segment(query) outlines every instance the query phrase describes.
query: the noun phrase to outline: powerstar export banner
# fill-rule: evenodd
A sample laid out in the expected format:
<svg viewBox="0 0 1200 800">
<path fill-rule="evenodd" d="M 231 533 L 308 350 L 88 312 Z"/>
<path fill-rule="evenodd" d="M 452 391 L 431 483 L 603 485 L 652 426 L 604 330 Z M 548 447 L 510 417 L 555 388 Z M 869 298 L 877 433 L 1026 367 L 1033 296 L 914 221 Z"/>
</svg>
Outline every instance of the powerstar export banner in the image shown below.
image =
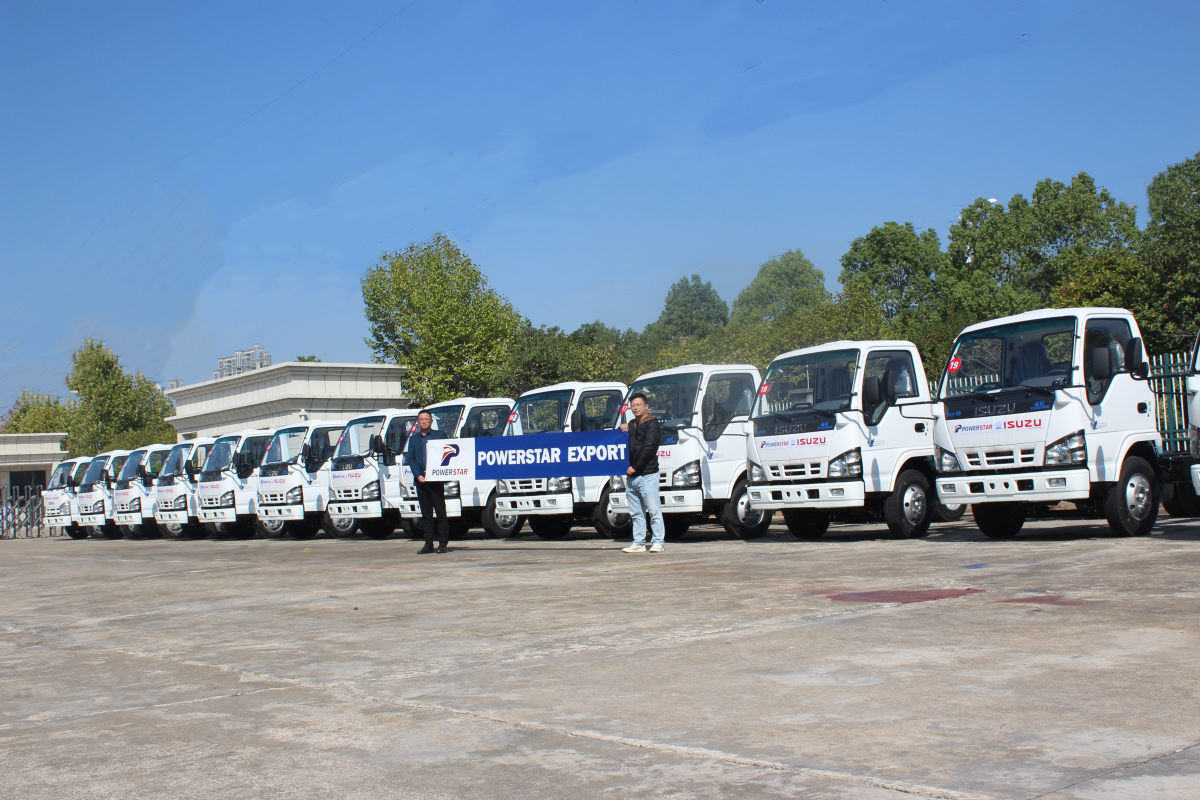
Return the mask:
<svg viewBox="0 0 1200 800">
<path fill-rule="evenodd" d="M 445 481 L 467 479 L 509 479 L 624 475 L 627 467 L 627 434 L 616 430 L 570 433 L 550 433 L 488 438 L 465 438 L 432 440 L 427 443 L 426 478 L 432 481 Z"/>
</svg>

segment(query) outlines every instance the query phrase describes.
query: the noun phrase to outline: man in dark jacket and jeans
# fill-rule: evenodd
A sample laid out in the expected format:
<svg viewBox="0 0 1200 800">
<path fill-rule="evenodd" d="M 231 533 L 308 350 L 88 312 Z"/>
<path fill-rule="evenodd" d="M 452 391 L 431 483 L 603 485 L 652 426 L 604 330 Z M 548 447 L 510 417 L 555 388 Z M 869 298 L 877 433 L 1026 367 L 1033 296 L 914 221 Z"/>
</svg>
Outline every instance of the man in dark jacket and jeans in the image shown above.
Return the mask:
<svg viewBox="0 0 1200 800">
<path fill-rule="evenodd" d="M 434 513 L 437 513 L 437 530 L 439 541 L 438 553 L 446 553 L 449 533 L 443 482 L 426 482 L 426 445 L 427 441 L 448 438 L 444 432 L 432 429 L 432 414 L 423 409 L 417 416 L 417 431 L 410 436 L 406 450 L 408 464 L 413 474 L 422 515 L 422 525 L 424 529 L 425 544 L 418 554 L 434 553 Z"/>
<path fill-rule="evenodd" d="M 628 454 L 629 464 L 626 473 L 626 495 L 633 528 L 633 543 L 624 552 L 646 552 L 646 515 L 649 514 L 652 539 L 648 552 L 662 552 L 665 532 L 659 493 L 659 467 L 657 455 L 660 443 L 660 430 L 658 422 L 649 412 L 647 396 L 638 391 L 630 398 L 630 409 L 634 415 L 634 420 L 621 428 L 629 434 Z"/>
</svg>

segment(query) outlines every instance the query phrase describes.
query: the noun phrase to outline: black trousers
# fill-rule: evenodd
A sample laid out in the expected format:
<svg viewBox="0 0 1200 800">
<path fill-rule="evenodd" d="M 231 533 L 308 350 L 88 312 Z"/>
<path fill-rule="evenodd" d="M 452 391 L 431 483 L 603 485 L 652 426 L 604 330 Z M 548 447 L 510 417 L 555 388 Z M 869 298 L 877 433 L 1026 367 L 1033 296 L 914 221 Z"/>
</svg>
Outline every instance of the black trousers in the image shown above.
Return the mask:
<svg viewBox="0 0 1200 800">
<path fill-rule="evenodd" d="M 444 484 L 440 482 L 426 482 L 417 482 L 417 491 L 419 504 L 421 509 L 425 540 L 426 544 L 432 544 L 435 530 L 434 521 L 435 511 L 437 516 L 436 530 L 440 544 L 444 546 L 448 544 L 449 528 L 444 493 Z"/>
</svg>

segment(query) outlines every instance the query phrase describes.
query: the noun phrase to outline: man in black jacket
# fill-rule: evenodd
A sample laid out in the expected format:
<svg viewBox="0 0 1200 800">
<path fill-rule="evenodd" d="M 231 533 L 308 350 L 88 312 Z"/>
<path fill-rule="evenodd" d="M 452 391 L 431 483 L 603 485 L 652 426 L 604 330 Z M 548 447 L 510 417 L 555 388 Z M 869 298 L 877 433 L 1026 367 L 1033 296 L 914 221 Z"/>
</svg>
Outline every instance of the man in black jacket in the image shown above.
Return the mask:
<svg viewBox="0 0 1200 800">
<path fill-rule="evenodd" d="M 631 395 L 630 407 L 635 419 L 621 428 L 629 434 L 628 454 L 629 464 L 626 473 L 626 495 L 633 528 L 633 543 L 624 552 L 646 552 L 646 514 L 650 516 L 652 539 L 648 552 L 662 552 L 665 532 L 663 518 L 660 506 L 658 450 L 660 443 L 660 430 L 658 422 L 649 412 L 647 396 L 640 392 Z"/>
<path fill-rule="evenodd" d="M 414 477 L 421 511 L 425 542 L 418 554 L 434 553 L 433 543 L 435 528 L 433 514 L 437 514 L 437 530 L 439 541 L 438 553 L 446 553 L 449 533 L 443 483 L 426 481 L 426 445 L 428 441 L 447 438 L 444 432 L 432 429 L 432 414 L 427 410 L 422 410 L 417 416 L 417 430 L 410 435 L 407 448 L 407 460 Z"/>
</svg>

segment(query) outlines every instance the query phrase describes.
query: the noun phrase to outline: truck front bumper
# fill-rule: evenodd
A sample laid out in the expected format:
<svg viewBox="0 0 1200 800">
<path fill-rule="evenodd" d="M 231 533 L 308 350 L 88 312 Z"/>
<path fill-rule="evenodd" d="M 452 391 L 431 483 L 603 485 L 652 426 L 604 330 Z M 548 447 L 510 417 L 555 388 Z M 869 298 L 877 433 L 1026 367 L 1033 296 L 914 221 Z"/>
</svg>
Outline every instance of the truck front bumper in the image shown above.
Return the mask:
<svg viewBox="0 0 1200 800">
<path fill-rule="evenodd" d="M 128 526 L 141 525 L 144 521 L 142 514 L 139 510 L 134 512 L 120 512 L 115 515 L 115 522 L 119 525 Z"/>
<path fill-rule="evenodd" d="M 200 521 L 206 523 L 233 523 L 237 521 L 237 514 L 235 509 L 231 507 L 224 508 L 200 508 Z"/>
<path fill-rule="evenodd" d="M 1041 502 L 1052 502 L 1086 499 L 1090 496 L 1091 486 L 1089 471 L 1085 468 L 978 475 L 963 473 L 939 476 L 935 482 L 939 500 L 943 503 L 978 503 L 1016 501 Z"/>
<path fill-rule="evenodd" d="M 305 515 L 303 504 L 293 504 L 291 505 L 259 505 L 256 510 L 257 516 L 262 519 L 291 520 L 302 520 Z"/>
<path fill-rule="evenodd" d="M 573 514 L 574 508 L 574 501 L 573 496 L 569 491 L 564 493 L 527 495 L 496 495 L 496 507 L 498 511 L 504 511 L 512 514 L 529 515 L 560 515 Z"/>
<path fill-rule="evenodd" d="M 46 516 L 45 519 L 45 523 L 47 527 L 55 528 L 60 527 L 70 527 L 73 522 L 71 515 L 67 514 L 68 515 Z"/>
<path fill-rule="evenodd" d="M 177 511 L 156 511 L 155 518 L 160 524 L 187 524 L 189 520 L 189 515 L 187 510 L 179 510 Z"/>
<path fill-rule="evenodd" d="M 398 506 L 401 518 L 408 519 L 418 519 L 422 517 L 419 501 L 412 499 L 402 499 Z M 448 498 L 445 500 L 447 517 L 462 517 L 462 503 L 461 498 Z"/>
<path fill-rule="evenodd" d="M 751 507 L 757 510 L 775 510 L 797 508 L 859 508 L 865 504 L 865 484 L 861 481 L 752 485 L 747 489 Z"/>
<path fill-rule="evenodd" d="M 661 509 L 663 513 L 697 513 L 703 511 L 703 493 L 700 488 L 674 489 L 660 487 L 659 494 Z M 629 514 L 629 507 L 625 491 L 611 492 L 610 497 L 613 512 Z"/>
<path fill-rule="evenodd" d="M 80 525 L 86 527 L 102 527 L 106 522 L 106 518 L 104 514 L 89 514 L 80 516 Z"/>
</svg>

